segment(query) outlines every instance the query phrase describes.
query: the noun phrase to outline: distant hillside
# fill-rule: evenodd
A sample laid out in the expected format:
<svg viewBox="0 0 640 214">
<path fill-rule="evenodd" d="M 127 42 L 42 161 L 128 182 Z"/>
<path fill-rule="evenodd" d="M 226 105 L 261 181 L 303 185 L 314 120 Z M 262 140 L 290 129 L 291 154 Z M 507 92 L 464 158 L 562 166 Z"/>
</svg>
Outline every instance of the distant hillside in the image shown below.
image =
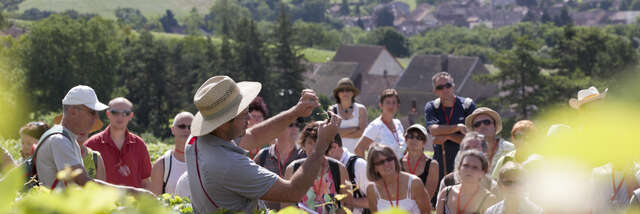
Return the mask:
<svg viewBox="0 0 640 214">
<path fill-rule="evenodd" d="M 194 7 L 202 13 L 208 12 L 209 8 L 213 5 L 214 0 L 26 0 L 19 5 L 20 13 L 31 8 L 36 8 L 42 10 L 47 10 L 60 12 L 72 9 L 82 13 L 95 13 L 108 18 L 115 18 L 114 11 L 120 7 L 126 7 L 138 9 L 147 17 L 160 16 L 164 14 L 167 9 L 171 9 L 178 17 L 182 17 L 188 14 Z"/>
</svg>

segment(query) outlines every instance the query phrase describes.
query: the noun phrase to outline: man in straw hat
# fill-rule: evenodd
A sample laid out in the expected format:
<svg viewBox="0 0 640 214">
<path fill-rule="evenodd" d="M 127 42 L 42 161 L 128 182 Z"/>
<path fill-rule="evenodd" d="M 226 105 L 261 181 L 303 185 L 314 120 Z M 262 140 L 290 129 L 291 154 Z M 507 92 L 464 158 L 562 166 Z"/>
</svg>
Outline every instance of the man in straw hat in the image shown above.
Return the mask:
<svg viewBox="0 0 640 214">
<path fill-rule="evenodd" d="M 210 213 L 223 209 L 252 213 L 254 209 L 263 207 L 258 199 L 285 202 L 296 202 L 300 200 L 311 186 L 321 167 L 321 161 L 329 144 L 338 131 L 340 118 L 332 114 L 331 120 L 322 124 L 319 130 L 319 136 L 315 151 L 290 180 L 284 180 L 274 173 L 257 165 L 246 156 L 247 151 L 239 147 L 233 139 L 242 136 L 244 141 L 259 145 L 263 143 L 272 141 L 283 130 L 297 118 L 309 116 L 314 108 L 319 106 L 318 99 L 312 90 L 303 90 L 299 102 L 291 108 L 273 117 L 246 130 L 248 117 L 248 105 L 257 96 L 261 89 L 261 84 L 256 82 L 237 82 L 226 76 L 215 76 L 206 81 L 197 91 L 194 97 L 194 104 L 199 111 L 193 119 L 191 129 L 191 136 L 186 147 L 186 161 L 193 206 L 195 213 Z"/>
<path fill-rule="evenodd" d="M 63 109 L 63 114 L 60 125 L 56 125 L 43 134 L 38 143 L 34 156 L 38 178 L 40 184 L 51 188 L 67 186 L 65 182 L 59 182 L 56 177 L 58 172 L 68 167 L 74 170 L 81 169 L 81 173 L 73 178 L 73 182 L 82 186 L 91 181 L 137 193 L 151 193 L 143 189 L 113 185 L 98 179 L 93 179 L 89 177 L 84 166 L 80 148 L 77 142 L 77 137 L 87 135 L 98 118 L 98 111 L 103 111 L 109 107 L 99 101 L 93 89 L 87 86 L 79 85 L 69 90 L 62 101 Z"/>
<path fill-rule="evenodd" d="M 577 98 L 572 98 L 569 100 L 569 104 L 572 108 L 576 109 L 580 109 L 584 104 L 591 103 L 602 99 L 605 98 L 608 90 L 608 88 L 606 88 L 601 94 L 596 87 L 592 86 L 589 88 L 580 90 L 577 95 Z"/>
<path fill-rule="evenodd" d="M 486 107 L 482 107 L 472 111 L 474 112 L 465 119 L 465 124 L 468 130 L 472 131 L 476 131 L 485 136 L 485 140 L 488 146 L 488 150 L 486 154 L 490 166 L 488 174 L 491 174 L 495 170 L 495 166 L 499 159 L 511 151 L 515 150 L 515 146 L 511 143 L 497 136 L 497 135 L 502 129 L 502 123 L 501 118 L 498 113 L 491 109 Z"/>
</svg>

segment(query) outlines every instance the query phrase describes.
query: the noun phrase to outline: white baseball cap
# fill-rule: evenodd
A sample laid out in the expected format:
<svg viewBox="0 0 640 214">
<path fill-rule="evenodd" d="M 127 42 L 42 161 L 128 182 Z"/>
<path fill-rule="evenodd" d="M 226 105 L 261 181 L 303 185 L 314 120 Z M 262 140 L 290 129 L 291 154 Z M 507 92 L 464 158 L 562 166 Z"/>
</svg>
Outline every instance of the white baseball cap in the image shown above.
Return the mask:
<svg viewBox="0 0 640 214">
<path fill-rule="evenodd" d="M 65 97 L 63 98 L 62 103 L 64 105 L 84 105 L 93 110 L 98 111 L 102 111 L 110 107 L 104 104 L 99 101 L 95 92 L 91 87 L 83 85 L 78 85 L 69 90 Z"/>
</svg>

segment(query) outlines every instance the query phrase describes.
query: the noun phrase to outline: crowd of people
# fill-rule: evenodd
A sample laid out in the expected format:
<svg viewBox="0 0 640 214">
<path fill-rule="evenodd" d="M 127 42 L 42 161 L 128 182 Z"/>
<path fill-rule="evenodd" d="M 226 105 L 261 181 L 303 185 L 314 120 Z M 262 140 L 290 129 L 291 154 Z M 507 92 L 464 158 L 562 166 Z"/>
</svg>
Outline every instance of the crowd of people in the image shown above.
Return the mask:
<svg viewBox="0 0 640 214">
<path fill-rule="evenodd" d="M 271 117 L 263 99 L 259 97 L 262 85 L 256 82 L 237 82 L 226 76 L 214 76 L 200 86 L 193 98 L 197 113 L 179 112 L 171 123 L 174 147 L 152 163 L 143 139 L 128 130 L 128 124 L 134 117 L 134 103 L 123 97 L 112 98 L 107 105 L 100 103 L 92 87 L 80 85 L 70 89 L 62 101 L 62 112 L 51 126 L 43 122 L 30 122 L 19 130 L 22 160 L 33 159 L 39 184 L 53 189 L 68 186 L 66 181 L 58 182 L 56 173 L 66 167 L 83 171 L 71 181 L 81 186 L 93 182 L 125 190 L 134 194 L 171 194 L 191 198 L 195 213 L 210 213 L 222 209 L 251 213 L 256 209 L 278 210 L 292 205 L 311 213 L 373 213 L 395 207 L 414 213 L 460 214 L 473 213 L 514 213 L 533 214 L 544 213 L 543 208 L 530 198 L 524 186 L 529 166 L 545 157 L 533 153 L 531 137 L 536 131 L 536 125 L 530 120 L 517 121 L 510 132 L 511 142 L 500 137 L 504 125 L 499 113 L 487 107 L 477 107 L 472 98 L 456 96 L 454 78 L 444 71 L 432 77 L 433 93 L 438 97 L 424 106 L 425 125 L 415 123 L 416 108 L 414 103 L 409 114 L 410 125 L 406 130 L 397 115 L 401 100 L 396 89 L 383 89 L 379 99 L 380 116 L 369 122 L 366 107 L 357 102 L 358 90 L 349 78 L 340 79 L 332 93 L 336 103 L 327 108 L 328 120 L 303 122 L 321 103 L 313 90 L 303 90 L 297 104 Z M 604 181 L 591 213 L 608 213 L 639 204 L 638 174 L 629 174 L 626 166 L 609 164 L 594 170 L 594 176 Z M 603 99 L 607 95 L 592 87 L 578 92 L 577 99 L 570 100 L 570 105 L 577 109 Z M 19 166 L 4 149 L 1 164 Z M 109 122 L 105 129 L 97 114 L 104 110 Z M 433 149 L 433 156 L 424 152 Z"/>
</svg>

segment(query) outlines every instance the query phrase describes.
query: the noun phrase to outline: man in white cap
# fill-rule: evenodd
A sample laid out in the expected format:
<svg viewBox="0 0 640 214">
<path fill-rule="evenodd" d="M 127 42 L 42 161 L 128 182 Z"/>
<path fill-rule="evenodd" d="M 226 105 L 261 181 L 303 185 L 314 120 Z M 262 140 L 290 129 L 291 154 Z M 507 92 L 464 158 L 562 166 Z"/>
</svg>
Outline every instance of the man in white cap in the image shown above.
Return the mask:
<svg viewBox="0 0 640 214">
<path fill-rule="evenodd" d="M 338 130 L 340 118 L 332 114 L 331 120 L 321 125 L 315 151 L 290 180 L 284 180 L 274 173 L 256 164 L 246 156 L 247 151 L 238 146 L 233 140 L 243 135 L 243 141 L 258 145 L 273 141 L 282 131 L 298 117 L 306 117 L 310 115 L 313 109 L 319 106 L 318 99 L 312 90 L 303 90 L 299 102 L 291 108 L 267 120 L 253 126 L 247 130 L 248 110 L 248 105 L 260 92 L 261 84 L 256 82 L 242 82 L 238 83 L 226 76 L 215 76 L 206 81 L 197 91 L 194 97 L 194 103 L 199 111 L 194 118 L 191 125 L 191 135 L 185 150 L 189 183 L 191 191 L 192 203 L 195 213 L 211 213 L 223 208 L 235 212 L 253 213 L 254 210 L 265 206 L 259 204 L 259 199 L 272 201 L 289 202 L 296 202 L 300 200 L 311 186 L 320 169 L 324 154 Z"/>
<path fill-rule="evenodd" d="M 79 146 L 77 142 L 77 136 L 87 135 L 95 122 L 98 118 L 98 111 L 103 111 L 109 107 L 99 101 L 93 89 L 87 86 L 80 85 L 71 89 L 66 95 L 62 101 L 63 107 L 63 115 L 60 125 L 56 125 L 43 134 L 38 143 L 34 156 L 38 178 L 40 184 L 52 188 L 66 186 L 65 182 L 59 182 L 56 177 L 57 173 L 67 167 L 71 167 L 71 169 L 81 169 L 82 173 L 72 179 L 78 185 L 84 186 L 87 182 L 91 181 L 135 192 L 145 192 L 151 194 L 147 190 L 113 185 L 100 180 L 90 178 L 87 173 L 84 167 Z"/>
</svg>

